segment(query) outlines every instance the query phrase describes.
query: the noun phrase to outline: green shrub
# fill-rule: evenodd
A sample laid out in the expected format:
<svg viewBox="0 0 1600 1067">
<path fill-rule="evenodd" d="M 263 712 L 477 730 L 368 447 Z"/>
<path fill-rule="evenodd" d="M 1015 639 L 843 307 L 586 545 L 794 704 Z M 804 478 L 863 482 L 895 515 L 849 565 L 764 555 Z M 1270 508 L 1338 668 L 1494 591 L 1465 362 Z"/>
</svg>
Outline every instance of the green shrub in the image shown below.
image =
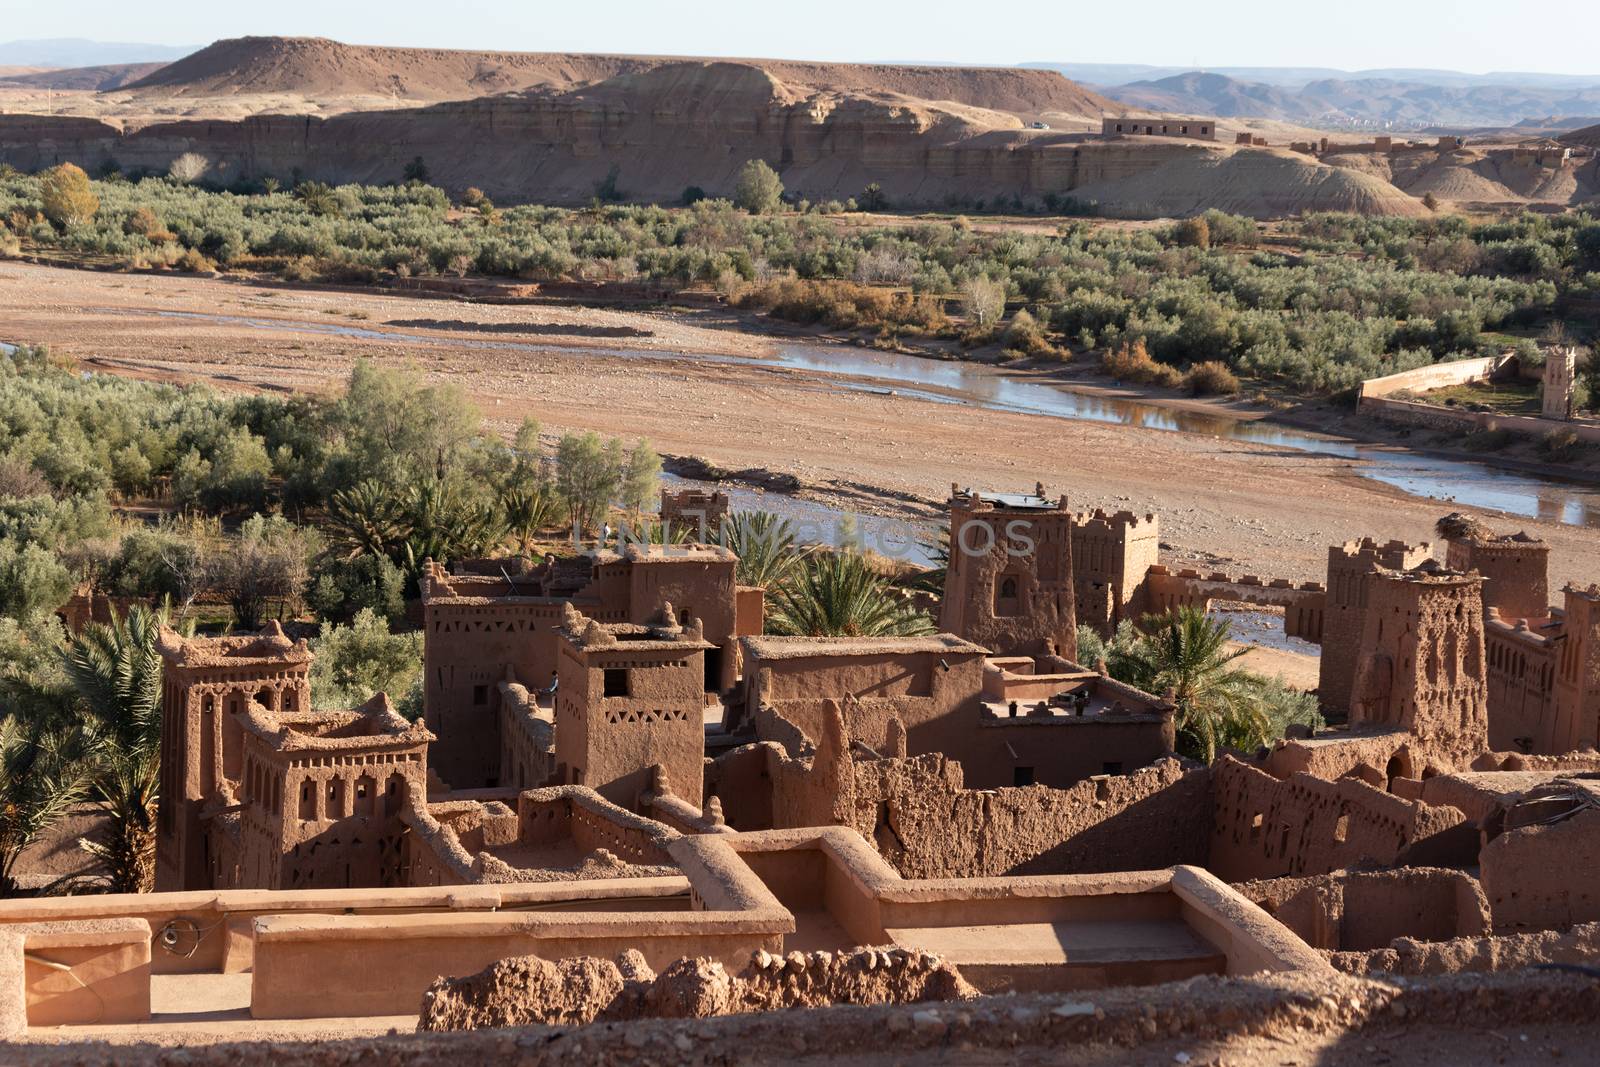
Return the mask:
<svg viewBox="0 0 1600 1067">
<path fill-rule="evenodd" d="M 743 165 L 737 176 L 733 201 L 735 205 L 753 215 L 765 215 L 776 211 L 781 204 L 784 189 L 778 174 L 763 160 L 752 160 Z"/>
<path fill-rule="evenodd" d="M 420 632 L 394 634 L 384 619 L 370 609 L 361 609 L 348 626 L 329 625 L 313 644 L 315 656 L 310 681 L 317 708 L 338 710 L 357 707 L 382 691 L 398 704 L 405 700 L 420 680 L 422 667 L 422 636 Z"/>
<path fill-rule="evenodd" d="M 367 553 L 351 559 L 323 559 L 313 566 L 307 598 L 308 606 L 322 619 L 339 623 L 349 623 L 360 611 L 368 611 L 392 623 L 398 621 L 404 613 L 405 574 L 385 556 Z"/>
<path fill-rule="evenodd" d="M 1209 361 L 1192 365 L 1183 376 L 1183 387 L 1194 396 L 1234 395 L 1241 391 L 1241 384 L 1238 378 L 1224 363 L 1217 361 Z"/>
</svg>

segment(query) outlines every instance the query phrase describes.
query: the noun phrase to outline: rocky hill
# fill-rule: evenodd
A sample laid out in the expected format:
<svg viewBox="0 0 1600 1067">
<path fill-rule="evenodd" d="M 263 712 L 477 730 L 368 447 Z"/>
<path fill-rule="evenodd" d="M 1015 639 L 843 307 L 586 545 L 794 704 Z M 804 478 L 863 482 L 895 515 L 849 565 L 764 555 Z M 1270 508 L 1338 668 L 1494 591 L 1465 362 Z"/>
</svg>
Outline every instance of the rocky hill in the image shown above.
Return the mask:
<svg viewBox="0 0 1600 1067">
<path fill-rule="evenodd" d="M 1377 177 L 1282 150 L 1153 138 L 1109 141 L 1053 130 L 1030 129 L 1011 111 L 884 90 L 823 89 L 781 78 L 764 62 L 677 62 L 629 72 L 573 90 L 544 88 L 408 108 L 353 112 L 334 116 L 258 115 L 230 122 L 215 119 L 159 122 L 124 129 L 95 119 L 54 116 L 0 116 L 0 159 L 31 170 L 69 159 L 94 167 L 111 158 L 125 167 L 164 170 L 179 153 L 196 152 L 209 157 L 216 180 L 294 174 L 335 182 L 397 181 L 409 159 L 421 155 L 436 182 L 457 191 L 476 185 L 497 200 L 585 204 L 602 184 L 629 200 L 675 203 L 688 185 L 727 196 L 744 161 L 763 158 L 777 167 L 788 190 L 815 200 L 852 197 L 877 182 L 895 206 L 973 210 L 985 204 L 1020 202 L 1037 206 L 1064 196 L 1096 201 L 1106 213 L 1135 216 L 1185 214 L 1215 206 L 1263 217 L 1317 209 L 1412 215 L 1424 210 L 1418 201 Z"/>
<path fill-rule="evenodd" d="M 529 89 L 571 90 L 683 63 L 683 58 L 546 53 L 489 52 L 350 45 L 322 38 L 249 37 L 221 41 L 168 65 L 130 86 L 136 92 L 174 96 L 221 96 L 243 94 L 296 94 L 309 97 L 350 96 L 390 96 L 409 101 L 460 100 Z M 930 101 L 947 101 L 1029 117 L 1049 113 L 1097 119 L 1103 110 L 1118 110 L 1117 106 L 1052 71 L 1013 69 L 819 63 L 777 60 L 748 60 L 781 82 L 846 93 L 894 93 Z"/>
<path fill-rule="evenodd" d="M 1563 135 L 1559 138 L 1562 142 L 1576 146 L 1581 146 L 1600 149 L 1600 124 L 1577 129 Z"/>
<path fill-rule="evenodd" d="M 1505 127 L 1543 116 L 1594 114 L 1600 107 L 1600 85 L 1555 87 L 1512 84 L 1436 85 L 1396 78 L 1320 78 L 1295 87 L 1245 80 L 1216 73 L 1193 72 L 1103 88 L 1102 92 L 1125 106 L 1181 113 L 1260 118 L 1322 126 L 1393 124 L 1406 128 L 1435 127 Z"/>
<path fill-rule="evenodd" d="M 119 89 L 153 74 L 166 64 L 159 62 L 150 62 L 21 72 L 0 77 L 0 87 L 24 89 L 45 89 L 59 92 L 68 91 L 106 92 Z"/>
</svg>

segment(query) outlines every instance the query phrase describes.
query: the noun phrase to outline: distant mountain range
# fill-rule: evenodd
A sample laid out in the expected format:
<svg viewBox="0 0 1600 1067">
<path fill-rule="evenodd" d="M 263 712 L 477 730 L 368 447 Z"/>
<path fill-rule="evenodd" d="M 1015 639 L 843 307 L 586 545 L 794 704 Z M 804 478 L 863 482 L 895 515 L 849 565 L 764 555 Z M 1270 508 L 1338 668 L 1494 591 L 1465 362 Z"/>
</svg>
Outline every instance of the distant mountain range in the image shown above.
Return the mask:
<svg viewBox="0 0 1600 1067">
<path fill-rule="evenodd" d="M 1501 127 L 1522 126 L 1557 128 L 1582 126 L 1600 115 L 1600 77 L 1512 73 L 1478 75 L 1432 70 L 1381 70 L 1350 72 L 1309 68 L 1228 68 L 1205 72 L 1128 65 L 1036 64 L 1062 73 L 1125 105 L 1150 110 L 1226 117 L 1275 119 L 1310 126 L 1392 127 L 1397 129 Z"/>
<path fill-rule="evenodd" d="M 1600 75 L 1573 75 L 1530 72 L 1493 72 L 1484 74 L 1428 69 L 1385 68 L 1351 71 L 1331 68 L 1273 67 L 1211 67 L 1204 71 L 1243 81 L 1298 89 L 1316 81 L 1338 80 L 1347 81 L 1399 81 L 1449 88 L 1496 86 L 1557 89 L 1600 86 Z M 1139 81 L 1158 80 L 1195 71 L 1191 67 L 1130 64 L 1057 63 L 1024 63 L 1019 66 L 1055 70 L 1074 80 L 1100 85 L 1119 85 Z"/>
<path fill-rule="evenodd" d="M 165 62 L 177 59 L 196 51 L 198 46 L 176 46 L 141 43 L 115 43 L 76 38 L 22 40 L 0 43 L 0 67 L 60 68 L 99 67 L 126 64 Z"/>
</svg>

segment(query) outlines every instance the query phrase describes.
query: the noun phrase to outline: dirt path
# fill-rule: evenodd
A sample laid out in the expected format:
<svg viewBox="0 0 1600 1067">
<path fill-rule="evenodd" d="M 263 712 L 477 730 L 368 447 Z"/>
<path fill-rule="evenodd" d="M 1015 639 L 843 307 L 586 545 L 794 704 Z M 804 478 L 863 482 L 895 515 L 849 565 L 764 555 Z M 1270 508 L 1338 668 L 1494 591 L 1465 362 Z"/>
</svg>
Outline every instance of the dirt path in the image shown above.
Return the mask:
<svg viewBox="0 0 1600 1067">
<path fill-rule="evenodd" d="M 7 339 L 41 342 L 104 371 L 172 380 L 204 380 L 229 389 L 334 389 L 356 358 L 368 357 L 461 382 L 497 427 L 508 431 L 525 415 L 535 415 L 549 432 L 580 428 L 652 440 L 663 453 L 700 455 L 722 465 L 789 471 L 840 506 L 861 506 L 847 487 L 859 484 L 923 499 L 921 508 L 886 497 L 869 503 L 871 511 L 932 516 L 952 483 L 1001 489 L 1030 489 L 1037 480 L 1081 506 L 1158 512 L 1173 561 L 1297 580 L 1321 580 L 1329 544 L 1365 535 L 1423 541 L 1450 504 L 1420 500 L 1353 474 L 1350 460 L 1205 436 L 985 410 L 878 391 L 841 392 L 812 372 L 711 363 L 685 353 L 759 355 L 772 351 L 767 338 L 691 325 L 669 313 L 472 304 L 399 295 L 333 293 L 173 275 L 119 275 L 2 263 L 0 269 L 0 330 Z M 1497 525 L 1530 531 L 1552 543 L 1552 585 L 1600 579 L 1600 532 L 1537 520 L 1490 517 Z M 338 335 L 334 327 L 405 333 L 418 343 Z M 215 313 L 268 322 L 274 328 L 182 317 Z"/>
</svg>

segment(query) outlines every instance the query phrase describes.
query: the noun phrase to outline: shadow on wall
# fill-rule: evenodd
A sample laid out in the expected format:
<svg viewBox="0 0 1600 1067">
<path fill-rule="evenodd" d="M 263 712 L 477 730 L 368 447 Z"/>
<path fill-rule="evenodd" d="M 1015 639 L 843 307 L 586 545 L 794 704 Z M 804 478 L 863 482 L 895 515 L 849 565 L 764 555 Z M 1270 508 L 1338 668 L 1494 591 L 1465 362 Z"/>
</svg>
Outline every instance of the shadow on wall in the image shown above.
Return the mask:
<svg viewBox="0 0 1600 1067">
<path fill-rule="evenodd" d="M 1133 802 L 1104 820 L 1083 829 L 1037 855 L 1006 870 L 1006 874 L 1102 873 L 1179 865 L 1207 866 L 1212 814 L 1211 778 L 1207 772 L 1197 771 L 1186 774 L 1166 790 Z"/>
</svg>

